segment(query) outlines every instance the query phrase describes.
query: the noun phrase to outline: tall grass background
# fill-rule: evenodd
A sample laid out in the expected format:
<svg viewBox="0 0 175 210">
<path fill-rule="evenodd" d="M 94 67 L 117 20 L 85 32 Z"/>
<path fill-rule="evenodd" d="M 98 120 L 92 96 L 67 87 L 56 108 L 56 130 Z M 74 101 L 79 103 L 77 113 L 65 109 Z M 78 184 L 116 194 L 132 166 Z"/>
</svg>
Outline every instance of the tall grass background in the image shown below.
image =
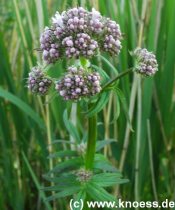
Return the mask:
<svg viewBox="0 0 175 210">
<path fill-rule="evenodd" d="M 41 98 L 31 95 L 26 88 L 26 79 L 31 67 L 36 64 L 36 58 L 41 60 L 41 55 L 36 50 L 39 46 L 39 38 L 44 26 L 49 24 L 50 17 L 57 11 L 62 11 L 73 6 L 82 5 L 89 9 L 95 7 L 104 15 L 110 17 L 119 23 L 123 34 L 122 49 L 119 59 L 106 56 L 107 61 L 100 59 L 99 65 L 113 77 L 112 68 L 121 72 L 132 66 L 133 62 L 130 53 L 139 43 L 139 35 L 140 25 L 143 29 L 140 44 L 156 54 L 159 66 L 159 70 L 154 78 L 142 79 L 139 83 L 136 76 L 130 75 L 122 79 L 119 84 L 124 94 L 127 107 L 119 106 L 117 95 L 111 95 L 109 102 L 105 108 L 98 116 L 98 139 L 115 139 L 116 142 L 105 148 L 104 152 L 123 173 L 124 177 L 130 179 L 129 183 L 115 189 L 113 194 L 121 196 L 125 200 L 166 200 L 164 199 L 175 200 L 175 101 L 175 27 L 174 23 L 175 17 L 175 1 L 171 0 L 92 0 L 87 1 L 55 0 L 0 0 L 0 7 L 0 210 L 52 209 L 52 204 L 43 201 L 46 195 L 39 189 L 44 183 L 42 176 L 54 164 L 46 158 L 50 152 L 64 149 L 58 145 L 48 146 L 53 140 L 58 139 L 72 140 L 64 123 L 62 114 L 67 106 L 59 97 L 47 98 Z M 81 121 L 81 114 L 78 107 L 74 107 L 71 116 L 71 120 L 77 127 L 80 133 L 87 132 Z M 65 69 L 67 62 L 62 60 L 53 67 L 51 73 L 59 76 Z M 58 209 L 63 210 L 67 209 L 68 201 L 60 200 L 55 204 Z M 125 116 L 126 109 L 129 114 L 133 130 L 132 132 Z"/>
</svg>

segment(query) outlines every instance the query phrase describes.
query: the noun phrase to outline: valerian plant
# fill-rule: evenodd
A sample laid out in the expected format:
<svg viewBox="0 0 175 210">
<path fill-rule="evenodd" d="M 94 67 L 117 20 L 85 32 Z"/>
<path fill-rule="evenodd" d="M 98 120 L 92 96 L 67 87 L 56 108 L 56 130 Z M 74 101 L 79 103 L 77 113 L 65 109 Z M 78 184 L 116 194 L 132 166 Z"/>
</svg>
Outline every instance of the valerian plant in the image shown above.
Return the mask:
<svg viewBox="0 0 175 210">
<path fill-rule="evenodd" d="M 27 84 L 32 93 L 44 96 L 48 94 L 51 87 L 55 85 L 55 91 L 61 96 L 63 100 L 73 103 L 85 104 L 88 106 L 82 106 L 83 112 L 87 118 L 88 122 L 88 133 L 82 141 L 69 147 L 69 150 L 60 151 L 49 155 L 49 159 L 57 158 L 62 161 L 55 166 L 43 177 L 47 180 L 55 184 L 43 189 L 47 191 L 55 191 L 46 199 L 51 200 L 63 197 L 73 196 L 78 199 L 108 200 L 116 200 L 116 198 L 109 193 L 105 188 L 128 182 L 128 179 L 123 179 L 119 171 L 99 151 L 114 140 L 97 141 L 97 113 L 101 111 L 109 99 L 109 95 L 112 90 L 118 93 L 118 98 L 122 97 L 121 92 L 118 87 L 118 80 L 129 73 L 134 71 L 144 76 L 151 76 L 155 74 L 158 69 L 157 61 L 154 54 L 145 49 L 137 48 L 130 54 L 135 58 L 135 63 L 134 67 L 119 74 L 115 78 L 111 78 L 104 70 L 95 66 L 90 62 L 93 57 L 97 56 L 101 53 L 106 52 L 113 56 L 118 56 L 122 48 L 121 42 L 122 40 L 122 35 L 119 24 L 109 18 L 103 17 L 99 12 L 94 9 L 90 12 L 81 7 L 70 9 L 61 13 L 56 12 L 55 16 L 52 19 L 50 27 L 46 27 L 40 37 L 40 50 L 42 51 L 43 63 L 48 65 L 43 65 L 33 67 L 29 75 Z M 68 67 L 64 74 L 59 78 L 52 78 L 47 75 L 48 66 L 55 63 L 62 58 L 72 59 L 74 61 L 73 65 Z M 68 112 L 66 109 L 63 116 L 67 128 L 73 137 L 78 138 L 77 131 L 69 121 L 68 116 Z M 64 143 L 62 140 L 56 142 Z M 73 142 L 66 142 L 71 144 Z"/>
</svg>

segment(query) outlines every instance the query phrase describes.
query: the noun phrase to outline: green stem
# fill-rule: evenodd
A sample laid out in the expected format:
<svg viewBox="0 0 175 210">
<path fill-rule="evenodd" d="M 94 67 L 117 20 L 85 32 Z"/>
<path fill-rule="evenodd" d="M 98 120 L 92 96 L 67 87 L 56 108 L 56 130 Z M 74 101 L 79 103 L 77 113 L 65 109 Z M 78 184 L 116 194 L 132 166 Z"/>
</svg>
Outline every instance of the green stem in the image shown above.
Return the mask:
<svg viewBox="0 0 175 210">
<path fill-rule="evenodd" d="M 133 68 L 131 68 L 119 74 L 114 78 L 107 83 L 106 83 L 102 89 L 102 91 L 108 88 L 109 87 L 119 79 L 129 73 L 133 71 Z"/>
<path fill-rule="evenodd" d="M 85 166 L 87 170 L 92 170 L 93 168 L 94 159 L 95 155 L 96 146 L 97 132 L 97 116 L 95 113 L 95 115 L 89 118 L 88 121 L 88 137 L 87 148 L 86 155 Z"/>
</svg>

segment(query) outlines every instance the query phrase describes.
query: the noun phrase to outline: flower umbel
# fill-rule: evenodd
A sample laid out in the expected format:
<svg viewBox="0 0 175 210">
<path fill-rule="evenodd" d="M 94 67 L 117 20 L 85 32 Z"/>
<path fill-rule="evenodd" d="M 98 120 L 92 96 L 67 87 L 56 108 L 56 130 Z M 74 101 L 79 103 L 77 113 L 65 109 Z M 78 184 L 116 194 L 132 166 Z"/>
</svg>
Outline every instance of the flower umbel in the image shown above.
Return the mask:
<svg viewBox="0 0 175 210">
<path fill-rule="evenodd" d="M 40 47 L 42 51 L 43 55 L 43 59 L 48 63 L 54 63 L 61 58 L 65 57 L 72 58 L 78 58 L 82 56 L 89 58 L 97 54 L 98 50 L 106 51 L 113 55 L 118 55 L 120 51 L 121 47 L 121 39 L 122 37 L 119 24 L 109 18 L 104 17 L 97 11 L 93 8 L 91 12 L 88 11 L 81 7 L 73 8 L 63 12 L 60 15 L 57 11 L 55 15 L 52 19 L 51 27 L 46 27 L 40 38 Z"/>
<path fill-rule="evenodd" d="M 100 77 L 99 73 L 95 72 L 89 73 L 84 69 L 82 67 L 78 67 L 72 66 L 73 67 L 69 67 L 68 70 L 69 72 L 60 80 L 56 82 L 56 89 L 62 97 L 66 100 L 78 100 L 82 98 L 83 97 L 89 97 L 94 95 L 100 92 L 101 90 L 100 81 Z"/>
<path fill-rule="evenodd" d="M 76 177 L 77 175 L 77 180 L 80 182 L 85 183 L 83 182 L 88 182 L 92 177 L 93 173 L 92 175 L 92 171 L 86 170 L 82 168 L 83 169 L 79 169 L 79 170 L 75 172 Z"/>
<path fill-rule="evenodd" d="M 155 55 L 151 52 L 147 51 L 147 49 L 143 48 L 145 49 L 138 48 L 133 52 L 135 53 L 133 53 L 136 58 L 136 63 L 137 61 L 135 68 L 136 72 L 137 72 L 145 76 L 153 76 L 158 70 L 158 66 L 157 61 Z"/>
<path fill-rule="evenodd" d="M 34 66 L 29 74 L 28 80 L 27 83 L 28 88 L 32 91 L 32 93 L 38 94 L 41 95 L 46 95 L 52 83 L 52 80 L 45 76 L 41 69 L 37 66 L 35 68 Z"/>
</svg>

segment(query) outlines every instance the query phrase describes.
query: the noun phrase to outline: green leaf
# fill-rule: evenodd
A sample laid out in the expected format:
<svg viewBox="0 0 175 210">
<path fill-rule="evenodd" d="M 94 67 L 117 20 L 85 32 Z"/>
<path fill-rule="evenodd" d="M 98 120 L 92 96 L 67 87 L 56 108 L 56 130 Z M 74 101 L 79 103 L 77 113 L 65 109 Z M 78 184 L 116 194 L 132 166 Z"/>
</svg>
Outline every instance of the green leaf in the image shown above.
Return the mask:
<svg viewBox="0 0 175 210">
<path fill-rule="evenodd" d="M 89 196 L 93 199 L 97 201 L 116 201 L 116 198 L 115 198 L 104 189 L 95 183 L 88 182 L 90 183 L 87 184 L 87 188 L 86 190 Z"/>
<path fill-rule="evenodd" d="M 118 170 L 113 166 L 112 165 L 105 157 L 104 155 L 100 154 L 96 154 L 95 156 L 94 165 L 94 169 L 100 169 L 104 171 L 115 172 Z"/>
<path fill-rule="evenodd" d="M 68 117 L 67 109 L 66 111 L 65 109 L 63 116 L 64 123 L 67 129 L 70 134 L 76 141 L 80 142 L 80 137 L 78 132 L 74 125 L 71 123 Z"/>
<path fill-rule="evenodd" d="M 68 157 L 77 156 L 77 154 L 78 156 L 77 151 L 65 150 L 63 151 L 57 152 L 53 154 L 50 154 L 48 157 L 49 159 L 52 158 L 50 159 L 55 158 L 59 158 Z"/>
<path fill-rule="evenodd" d="M 119 173 L 102 173 L 94 175 L 91 181 L 100 186 L 101 187 L 105 187 L 114 186 L 114 185 L 127 183 L 130 180 L 126 179 L 121 179 L 121 174 Z"/>
<path fill-rule="evenodd" d="M 74 201 L 79 201 L 80 203 L 80 198 L 84 203 L 86 198 L 86 193 L 85 189 L 81 189 L 83 190 L 79 190 L 81 191 L 77 193 L 74 197 Z M 81 206 L 80 204 L 79 208 L 74 208 L 73 206 L 73 210 L 81 210 Z"/>
<path fill-rule="evenodd" d="M 116 114 L 115 112 L 114 117 L 111 123 L 112 123 L 118 119 L 120 114 L 120 108 L 121 110 L 120 105 L 120 100 L 119 102 L 118 97 L 115 98 L 116 104 Z"/>
<path fill-rule="evenodd" d="M 19 98 L 11 93 L 5 90 L 0 87 L 0 97 L 2 97 L 7 100 L 14 104 L 15 105 L 29 116 L 39 125 L 41 129 L 45 128 L 44 122 L 43 121 L 35 111 L 29 106 Z"/>
<path fill-rule="evenodd" d="M 68 160 L 65 161 L 60 163 L 51 170 L 47 173 L 49 174 L 52 173 L 57 173 L 67 169 L 74 169 L 80 167 L 83 163 L 83 159 L 80 157 L 76 158 L 75 158 Z"/>
<path fill-rule="evenodd" d="M 69 172 L 65 174 L 60 175 L 62 176 L 57 176 L 43 175 L 44 179 L 46 179 L 48 181 L 56 183 L 71 183 L 76 181 L 76 177 L 73 173 Z"/>
<path fill-rule="evenodd" d="M 131 120 L 129 116 L 127 102 L 126 104 L 126 99 L 123 93 L 119 88 L 115 88 L 114 91 L 117 95 L 119 98 L 122 105 L 122 107 L 124 111 L 124 113 L 126 117 L 128 123 L 130 127 L 130 130 L 133 131 L 134 131 L 132 127 Z"/>
<path fill-rule="evenodd" d="M 94 103 L 92 107 L 86 112 L 86 115 L 89 117 L 91 117 L 95 114 L 101 111 L 108 101 L 109 100 L 109 96 L 110 92 L 103 92 L 100 96 L 96 103 Z"/>
<path fill-rule="evenodd" d="M 105 146 L 114 142 L 116 142 L 116 140 L 114 139 L 107 139 L 109 140 L 105 140 L 97 141 L 96 146 L 96 152 L 100 150 L 105 147 Z"/>
<path fill-rule="evenodd" d="M 79 191 L 81 190 L 81 186 L 71 186 L 73 187 L 64 188 L 64 190 L 58 193 L 55 193 L 54 195 L 47 197 L 46 201 L 51 201 L 56 199 L 65 197 L 73 195 Z"/>
<path fill-rule="evenodd" d="M 75 200 L 81 200 L 79 199 L 85 200 L 86 196 L 86 192 L 85 189 L 82 189 L 80 192 L 79 191 L 75 197 Z"/>
<path fill-rule="evenodd" d="M 64 182 L 60 182 L 60 183 L 53 186 L 50 186 L 41 188 L 41 190 L 46 191 L 61 191 L 65 188 L 73 187 L 76 186 L 80 185 L 80 182 L 76 181 L 76 180 L 75 178 L 73 182 L 68 181 L 70 180 L 65 180 Z"/>
<path fill-rule="evenodd" d="M 104 56 L 100 55 L 97 55 L 110 67 L 111 71 L 112 69 L 114 73 L 117 74 L 118 74 L 118 72 L 116 68 L 112 65 L 113 64 L 108 61 L 110 60 L 107 60 Z"/>
</svg>

